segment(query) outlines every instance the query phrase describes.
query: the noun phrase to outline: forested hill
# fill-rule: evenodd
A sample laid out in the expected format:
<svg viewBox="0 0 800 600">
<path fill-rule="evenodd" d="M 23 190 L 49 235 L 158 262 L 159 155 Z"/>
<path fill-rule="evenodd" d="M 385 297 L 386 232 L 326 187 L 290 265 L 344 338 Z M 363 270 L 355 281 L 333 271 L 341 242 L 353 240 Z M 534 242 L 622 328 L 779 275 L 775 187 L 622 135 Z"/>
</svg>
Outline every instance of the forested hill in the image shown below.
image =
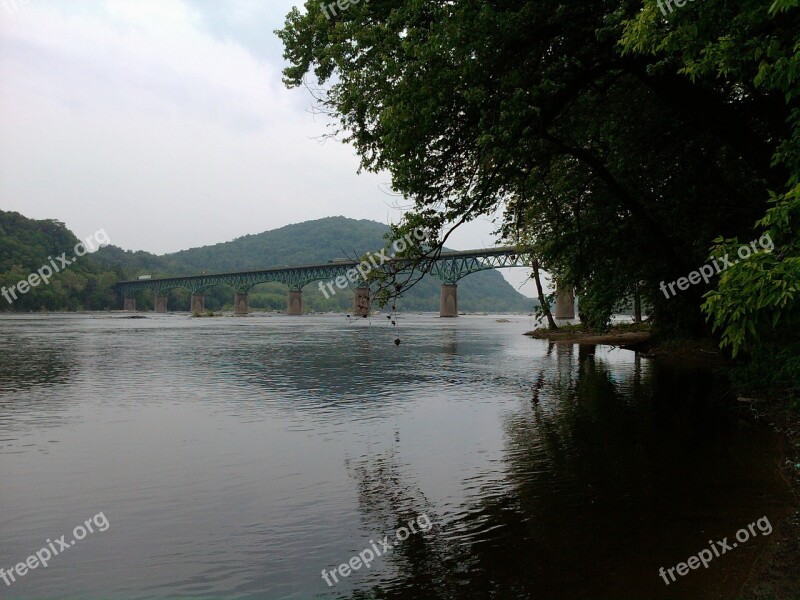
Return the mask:
<svg viewBox="0 0 800 600">
<path fill-rule="evenodd" d="M 98 257 L 108 266 L 123 265 L 127 268 L 134 268 L 154 276 L 169 275 L 191 275 L 203 272 L 218 272 L 252 270 L 279 266 L 324 263 L 334 258 L 351 257 L 382 248 L 386 243 L 384 236 L 388 230 L 386 226 L 370 220 L 356 220 L 343 217 L 331 217 L 287 226 L 257 234 L 244 236 L 230 241 L 159 256 L 144 252 L 122 251 L 118 248 L 106 248 Z"/>
<path fill-rule="evenodd" d="M 33 310 L 103 310 L 114 306 L 113 286 L 118 279 L 118 274 L 106 271 L 94 263 L 92 253 L 76 257 L 73 250 L 80 240 L 61 222 L 54 219 L 44 220 L 29 219 L 16 212 L 0 211 L 0 289 L 3 293 L 0 297 L 0 310 L 28 311 Z M 17 290 L 17 284 L 23 280 L 29 280 L 30 274 L 36 274 L 39 280 L 33 279 L 36 284 L 23 293 Z M 63 267 L 58 259 L 65 252 L 65 259 L 73 262 L 67 267 Z M 47 284 L 42 283 L 39 271 L 49 280 Z"/>
<path fill-rule="evenodd" d="M 384 235 L 389 231 L 385 225 L 370 220 L 358 220 L 342 217 L 331 217 L 291 225 L 254 235 L 243 236 L 233 241 L 182 251 L 165 257 L 175 269 L 186 269 L 194 274 L 202 270 L 224 271 L 256 269 L 275 266 L 324 263 L 334 258 L 352 258 L 370 251 L 377 251 L 386 245 Z"/>
<path fill-rule="evenodd" d="M 334 258 L 353 257 L 383 248 L 388 227 L 376 222 L 335 216 L 288 226 L 258 234 L 244 236 L 231 241 L 159 256 L 143 251 L 126 251 L 114 246 L 107 246 L 92 254 L 83 257 L 70 268 L 77 277 L 61 275 L 72 280 L 64 297 L 64 283 L 44 294 L 42 285 L 9 307 L 5 301 L 1 309 L 22 310 L 49 310 L 87 308 L 98 309 L 116 307 L 111 292 L 113 282 L 146 274 L 156 277 L 265 268 L 279 266 L 326 262 Z M 0 212 L 0 281 L 11 286 L 43 264 L 48 255 L 71 249 L 78 239 L 57 221 L 33 221 L 18 214 Z M 521 295 L 495 270 L 470 275 L 459 282 L 459 309 L 465 311 L 489 311 L 498 312 L 531 311 L 534 301 Z M 438 311 L 440 281 L 426 277 L 400 300 L 399 307 L 406 310 Z M 304 304 L 309 311 L 350 310 L 352 306 L 352 290 L 345 290 L 326 300 L 314 284 L 304 287 Z M 286 310 L 286 288 L 279 284 L 263 284 L 251 289 L 250 304 L 253 309 Z M 230 289 L 219 287 L 206 291 L 206 306 L 215 310 L 229 308 L 232 298 Z M 188 295 L 181 290 L 174 290 L 169 301 L 170 309 L 188 308 Z M 153 301 L 145 295 L 136 304 L 141 308 L 149 308 Z M 91 295 L 82 294 L 88 287 Z"/>
</svg>

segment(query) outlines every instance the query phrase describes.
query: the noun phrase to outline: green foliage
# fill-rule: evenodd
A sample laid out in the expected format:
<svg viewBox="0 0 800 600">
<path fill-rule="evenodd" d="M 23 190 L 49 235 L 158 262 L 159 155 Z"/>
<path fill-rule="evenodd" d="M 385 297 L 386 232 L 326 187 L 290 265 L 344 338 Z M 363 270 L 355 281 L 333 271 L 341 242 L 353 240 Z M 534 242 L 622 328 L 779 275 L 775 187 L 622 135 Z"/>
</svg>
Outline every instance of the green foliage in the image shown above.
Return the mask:
<svg viewBox="0 0 800 600">
<path fill-rule="evenodd" d="M 777 327 L 795 330 L 800 326 L 800 305 L 797 300 L 800 292 L 800 184 L 789 193 L 772 199 L 772 206 L 756 225 L 766 230 L 775 247 L 773 252 L 759 252 L 722 272 L 717 289 L 707 293 L 703 307 L 715 329 L 721 332 L 721 346 L 730 347 L 735 357 L 741 350 L 750 351 L 767 335 Z M 720 239 L 712 250 L 712 255 L 735 254 L 740 244 L 738 239 Z"/>
<path fill-rule="evenodd" d="M 327 20 L 315 0 L 307 0 L 304 13 L 293 9 L 280 32 L 289 66 L 283 73 L 288 86 L 300 86 L 311 76 L 320 89 L 323 109 L 339 119 L 330 133 L 354 144 L 364 169 L 391 172 L 393 188 L 414 203 L 405 223 L 429 227 L 446 238 L 445 224 L 457 224 L 505 210 L 501 234 L 512 241 L 527 233 L 533 250 L 552 275 L 579 291 L 585 315 L 597 326 L 604 326 L 613 308 L 628 300 L 635 283 L 645 281 L 644 299 L 661 331 L 702 331 L 701 289 L 666 300 L 657 287 L 661 281 L 673 281 L 703 264 L 711 240 L 721 235 L 743 237 L 763 212 L 767 197 L 765 183 L 775 189 L 784 185 L 800 145 L 791 124 L 796 106 L 786 104 L 785 85 L 797 85 L 796 37 L 800 27 L 792 2 L 775 3 L 771 13 L 762 0 L 706 0 L 679 7 L 665 19 L 654 1 L 564 3 L 557 0 L 495 0 L 464 2 L 403 0 L 363 3 Z"/>
<path fill-rule="evenodd" d="M 727 3 L 720 0 L 700 3 L 677 11 L 666 19 L 659 17 L 654 0 L 647 0 L 643 11 L 627 22 L 622 43 L 625 52 L 648 54 L 658 58 L 658 68 L 673 69 L 686 76 L 698 87 L 728 87 L 731 91 L 731 104 L 742 105 L 756 132 L 772 130 L 774 134 L 769 143 L 764 144 L 757 138 L 751 138 L 751 143 L 764 145 L 763 155 L 770 151 L 772 173 L 762 179 L 770 188 L 787 190 L 783 194 L 769 193 L 769 207 L 763 217 L 757 221 L 756 228 L 769 234 L 776 247 L 771 254 L 760 253 L 736 264 L 721 275 L 717 288 L 706 294 L 703 309 L 714 328 L 721 335 L 721 346 L 730 348 L 734 357 L 743 351 L 761 355 L 760 344 L 770 339 L 775 329 L 794 330 L 798 324 L 798 292 L 800 288 L 800 130 L 800 4 L 797 0 L 777 0 L 770 4 L 755 0 Z M 737 252 L 740 238 L 722 235 L 715 240 L 712 256 Z"/>
<path fill-rule="evenodd" d="M 549 307 L 554 307 L 556 300 L 556 292 L 552 292 L 548 294 L 544 294 L 544 304 L 537 303 L 533 311 L 533 315 L 536 321 L 545 321 L 547 315 L 544 309 L 545 304 Z M 566 326 L 560 326 L 561 329 Z"/>
<path fill-rule="evenodd" d="M 796 335 L 793 341 L 782 340 L 778 343 L 772 341 L 760 345 L 755 349 L 748 362 L 731 371 L 732 380 L 735 386 L 744 393 L 757 396 L 769 394 L 779 393 L 788 398 L 795 410 L 800 411 L 800 341 Z"/>
<path fill-rule="evenodd" d="M 114 285 L 118 280 L 116 274 L 99 268 L 93 259 L 93 254 L 76 257 L 72 252 L 79 240 L 61 222 L 54 220 L 31 220 L 17 213 L 0 211 L 0 286 L 10 289 L 44 266 L 51 266 L 51 259 L 66 252 L 68 259 L 76 258 L 75 262 L 53 275 L 48 285 L 41 283 L 24 294 L 17 293 L 17 299 L 10 303 L 0 296 L 0 310 L 32 311 L 83 310 L 102 310 L 114 306 Z"/>
</svg>

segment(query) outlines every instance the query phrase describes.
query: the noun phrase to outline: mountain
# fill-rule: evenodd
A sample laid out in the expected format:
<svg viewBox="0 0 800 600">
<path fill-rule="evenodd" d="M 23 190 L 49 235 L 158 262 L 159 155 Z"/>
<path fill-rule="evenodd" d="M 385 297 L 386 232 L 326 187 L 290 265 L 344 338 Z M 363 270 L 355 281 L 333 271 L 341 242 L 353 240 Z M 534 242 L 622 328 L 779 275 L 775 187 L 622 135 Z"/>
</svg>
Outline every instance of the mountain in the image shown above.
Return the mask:
<svg viewBox="0 0 800 600">
<path fill-rule="evenodd" d="M 91 251 L 99 246 L 105 232 L 95 240 L 91 235 L 89 243 L 80 241 L 62 222 L 55 220 L 31 220 L 18 213 L 0 211 L 0 310 L 28 311 L 33 310 L 76 310 L 80 309 L 101 310 L 115 306 L 114 286 L 120 274 L 105 271 L 93 261 Z"/>
<path fill-rule="evenodd" d="M 330 217 L 287 226 L 258 234 L 244 236 L 231 241 L 158 256 L 144 251 L 128 251 L 112 246 L 106 246 L 94 253 L 80 259 L 91 273 L 113 280 L 133 279 L 143 274 L 159 277 L 217 272 L 250 270 L 300 264 L 323 263 L 336 258 L 355 257 L 380 250 L 386 245 L 387 226 L 373 221 L 349 219 L 344 217 Z M 469 275 L 459 282 L 459 309 L 463 311 L 512 312 L 533 310 L 534 301 L 520 294 L 497 272 L 492 270 Z M 425 277 L 398 301 L 398 309 L 420 311 L 438 311 L 440 282 L 432 277 Z M 303 300 L 306 310 L 323 311 L 348 311 L 352 309 L 353 290 L 347 289 L 325 299 L 315 284 L 304 287 Z M 286 310 L 286 287 L 277 283 L 267 283 L 255 287 L 249 292 L 251 309 Z M 0 211 L 0 215 L 16 215 L 17 226 L 6 227 L 2 234 L 12 239 L 24 239 L 32 228 L 41 232 L 52 226 L 53 221 L 30 221 L 19 215 Z M 212 310 L 229 309 L 232 302 L 232 291 L 224 286 L 205 291 L 206 306 Z M 172 290 L 170 294 L 169 305 L 171 309 L 188 309 L 189 293 L 183 290 Z M 137 299 L 137 307 L 152 308 L 152 298 L 144 295 Z M 0 238 L 0 269 L 5 264 L 3 238 Z M 12 253 L 19 254 L 24 244 L 17 243 Z M 67 248 L 74 235 L 64 230 L 71 238 L 62 239 Z M 26 276 L 15 270 L 16 281 Z M 29 302 L 20 308 L 39 308 Z M 30 254 L 37 257 L 42 253 L 35 249 Z M 31 260 L 33 265 L 43 257 Z M 108 307 L 119 306 L 109 302 Z M 75 308 L 74 303 L 65 308 Z"/>
</svg>

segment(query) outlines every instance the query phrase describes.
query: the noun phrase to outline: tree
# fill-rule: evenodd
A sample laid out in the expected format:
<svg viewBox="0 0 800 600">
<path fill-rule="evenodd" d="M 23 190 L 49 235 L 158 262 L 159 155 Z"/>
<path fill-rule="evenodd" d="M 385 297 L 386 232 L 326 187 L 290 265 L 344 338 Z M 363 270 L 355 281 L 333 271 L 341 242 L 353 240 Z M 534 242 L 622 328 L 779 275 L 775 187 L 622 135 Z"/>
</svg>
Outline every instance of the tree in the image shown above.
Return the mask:
<svg viewBox="0 0 800 600">
<path fill-rule="evenodd" d="M 723 347 L 730 347 L 734 356 L 742 350 L 751 351 L 776 329 L 796 331 L 800 316 L 797 299 L 800 288 L 800 15 L 798 0 L 775 0 L 771 6 L 751 0 L 730 5 L 720 1 L 705 2 L 666 19 L 660 17 L 654 1 L 647 0 L 643 11 L 626 24 L 623 42 L 624 50 L 653 56 L 660 68 L 680 73 L 696 86 L 726 82 L 734 98 L 731 103 L 743 105 L 751 120 L 771 136 L 759 146 L 757 139 L 743 138 L 764 161 L 771 160 L 772 176 L 764 179 L 770 200 L 764 216 L 756 222 L 756 231 L 767 236 L 776 247 L 774 252 L 757 254 L 732 266 L 721 275 L 718 287 L 707 294 L 703 309 L 716 330 L 720 333 Z M 715 240 L 711 255 L 735 254 L 740 245 L 739 238 L 721 236 Z"/>
<path fill-rule="evenodd" d="M 717 40 L 718 62 L 733 61 L 738 47 L 725 45 L 724 35 L 741 34 L 742 40 L 786 60 L 798 19 L 787 10 L 774 19 L 754 0 L 739 8 L 719 0 L 691 4 L 665 19 L 652 1 L 564 3 L 553 0 L 497 0 L 453 3 L 445 0 L 374 1 L 351 6 L 328 20 L 314 0 L 308 0 L 305 14 L 294 8 L 280 32 L 290 65 L 284 72 L 287 86 L 313 85 L 322 109 L 337 118 L 331 134 L 355 145 L 363 170 L 389 170 L 394 188 L 414 203 L 403 225 L 409 228 L 421 225 L 440 231 L 439 244 L 446 240 L 452 227 L 503 208 L 505 229 L 528 229 L 536 255 L 578 290 L 591 322 L 603 326 L 616 305 L 645 281 L 645 300 L 654 306 L 656 323 L 663 329 L 698 331 L 702 327 L 701 288 L 665 300 L 657 284 L 683 276 L 704 262 L 709 243 L 718 236 L 743 236 L 764 210 L 768 187 L 784 184 L 792 154 L 792 133 L 786 122 L 792 112 L 777 87 L 754 87 L 733 71 L 714 69 L 702 61 L 706 38 Z M 698 22 L 696 33 L 676 33 L 672 28 Z M 788 160 L 772 162 L 773 154 L 780 149 Z M 769 70 L 761 77 L 781 79 Z M 681 59 L 683 42 L 690 51 Z"/>
</svg>

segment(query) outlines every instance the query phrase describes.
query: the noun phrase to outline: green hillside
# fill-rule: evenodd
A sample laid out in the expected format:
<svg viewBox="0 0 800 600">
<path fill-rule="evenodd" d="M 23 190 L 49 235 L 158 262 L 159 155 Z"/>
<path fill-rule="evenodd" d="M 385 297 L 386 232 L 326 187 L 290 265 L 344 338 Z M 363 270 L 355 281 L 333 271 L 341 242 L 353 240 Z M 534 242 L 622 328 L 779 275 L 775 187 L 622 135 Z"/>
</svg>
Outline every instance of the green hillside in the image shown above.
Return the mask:
<svg viewBox="0 0 800 600">
<path fill-rule="evenodd" d="M 1 306 L 7 310 L 59 310 L 120 308 L 111 291 L 114 282 L 147 274 L 156 277 L 254 269 L 298 264 L 323 263 L 335 258 L 354 257 L 385 247 L 388 228 L 378 222 L 331 217 L 288 226 L 254 235 L 243 236 L 232 241 L 159 256 L 143 251 L 127 251 L 110 245 L 81 258 L 61 275 L 56 287 L 40 286 L 12 305 Z M 78 240 L 73 234 L 56 221 L 34 221 L 15 213 L 0 212 L 0 281 L 10 285 L 24 278 L 46 261 L 47 256 L 70 250 Z M 487 271 L 468 276 L 459 282 L 459 308 L 463 311 L 511 312 L 532 310 L 534 301 L 521 295 L 496 271 Z M 426 277 L 399 300 L 399 309 L 419 311 L 438 311 L 440 281 Z M 350 311 L 353 303 L 353 290 L 347 289 L 326 300 L 315 284 L 304 287 L 304 307 L 311 311 Z M 286 310 L 286 287 L 280 284 L 269 283 L 254 287 L 250 292 L 251 309 Z M 224 286 L 206 290 L 206 306 L 212 310 L 231 309 L 232 291 Z M 170 292 L 169 305 L 171 310 L 188 310 L 189 294 L 184 289 Z M 152 309 L 152 297 L 144 293 L 136 301 L 140 309 Z"/>
<path fill-rule="evenodd" d="M 101 310 L 114 306 L 115 298 L 113 287 L 120 274 L 105 271 L 94 262 L 92 254 L 75 256 L 75 247 L 80 241 L 62 222 L 55 220 L 31 220 L 17 213 L 0 211 L 0 306 L 0 310 L 28 311 L 33 310 Z M 18 283 L 23 280 L 30 281 L 36 285 L 27 284 L 29 289 L 18 290 Z M 58 259 L 65 252 L 65 260 L 75 261 L 65 268 Z M 49 280 L 46 284 L 42 280 L 42 274 Z M 79 248 L 78 252 L 83 253 L 85 248 Z M 34 279 L 29 279 L 34 274 Z"/>
</svg>

